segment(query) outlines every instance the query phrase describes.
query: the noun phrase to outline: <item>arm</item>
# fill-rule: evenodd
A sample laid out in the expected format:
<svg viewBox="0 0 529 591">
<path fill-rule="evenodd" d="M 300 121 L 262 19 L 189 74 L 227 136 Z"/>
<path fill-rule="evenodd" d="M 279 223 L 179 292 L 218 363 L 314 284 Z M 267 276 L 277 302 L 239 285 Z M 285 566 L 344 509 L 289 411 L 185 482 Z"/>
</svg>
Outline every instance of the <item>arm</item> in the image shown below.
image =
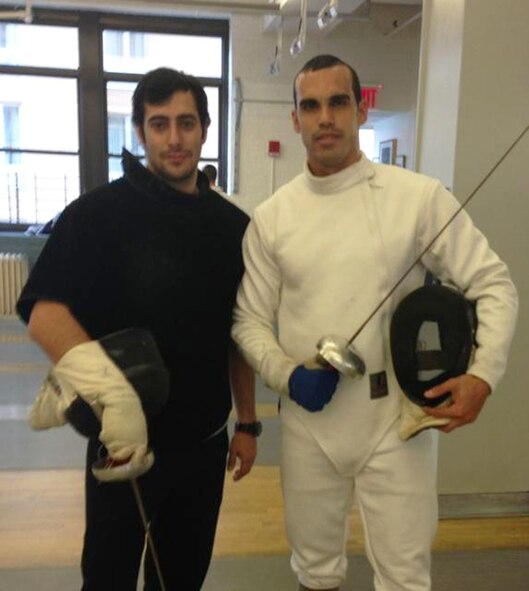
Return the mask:
<svg viewBox="0 0 529 591">
<path fill-rule="evenodd" d="M 74 317 L 66 305 L 58 302 L 39 300 L 34 305 L 28 325 L 30 337 L 39 345 L 54 364 L 58 362 L 64 354 L 75 346 L 91 340 L 89 335 Z"/>
<path fill-rule="evenodd" d="M 239 288 L 234 313 L 234 324 L 232 330 L 232 336 L 247 361 L 271 389 L 281 394 L 288 394 L 288 380 L 298 363 L 287 356 L 280 346 L 275 333 L 275 326 L 280 297 L 281 281 L 281 273 L 273 257 L 272 221 L 262 220 L 257 210 L 246 232 L 243 243 L 243 250 L 245 273 Z"/>
<path fill-rule="evenodd" d="M 33 307 L 29 323 L 29 331 L 31 336 L 42 348 L 54 364 L 52 373 L 60 388 L 61 396 L 52 396 L 51 400 L 63 413 L 78 395 L 88 403 L 101 421 L 100 441 L 104 444 L 113 459 L 127 461 L 135 465 L 149 467 L 146 462 L 148 452 L 147 445 L 147 426 L 140 399 L 133 387 L 120 370 L 108 356 L 98 341 L 93 340 L 74 317 L 67 306 L 61 303 L 39 299 Z"/>
<path fill-rule="evenodd" d="M 321 368 L 310 359 L 305 365 L 290 358 L 282 349 L 276 336 L 275 328 L 280 298 L 282 279 L 281 271 L 275 261 L 273 239 L 274 221 L 267 209 L 264 219 L 260 219 L 259 210 L 255 215 L 246 232 L 243 244 L 243 251 L 245 266 L 245 273 L 239 289 L 234 314 L 233 339 L 239 346 L 248 363 L 261 375 L 267 385 L 280 394 L 288 396 L 299 405 L 310 412 L 320 412 L 334 395 L 338 380 L 338 375 L 336 371 Z"/>
<path fill-rule="evenodd" d="M 256 421 L 255 396 L 255 377 L 252 369 L 241 355 L 233 342 L 230 351 L 230 377 L 238 422 L 251 423 Z M 257 452 L 257 442 L 255 437 L 247 433 L 235 432 L 231 440 L 228 461 L 228 471 L 232 471 L 235 467 L 238 458 L 241 466 L 235 472 L 233 477 L 235 481 L 239 480 L 249 473 L 255 460 Z"/>
<path fill-rule="evenodd" d="M 424 395 L 434 398 L 446 392 L 452 392 L 452 403 L 442 408 L 424 408 L 426 414 L 439 418 L 446 418 L 451 421 L 441 429 L 447 432 L 476 420 L 486 400 L 501 378 L 506 369 L 507 357 L 514 331 L 518 305 L 518 298 L 507 267 L 490 247 L 486 239 L 473 224 L 467 213 L 462 211 L 424 258 L 428 268 L 441 278 L 452 282 L 465 292 L 465 296 L 477 303 L 478 328 L 476 335 L 477 348 L 474 358 L 465 374 L 437 386 Z M 440 224 L 442 219 L 446 220 L 459 204 L 447 191 L 438 187 L 431 197 L 431 215 L 436 223 Z"/>
</svg>

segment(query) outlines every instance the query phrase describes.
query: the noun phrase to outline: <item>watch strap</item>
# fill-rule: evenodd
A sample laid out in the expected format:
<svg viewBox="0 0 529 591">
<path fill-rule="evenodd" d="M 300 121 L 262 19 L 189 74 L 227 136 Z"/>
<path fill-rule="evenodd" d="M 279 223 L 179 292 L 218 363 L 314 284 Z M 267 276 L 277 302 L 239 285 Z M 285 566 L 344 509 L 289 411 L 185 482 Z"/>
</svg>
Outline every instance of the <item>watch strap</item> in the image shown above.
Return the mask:
<svg viewBox="0 0 529 591">
<path fill-rule="evenodd" d="M 237 422 L 235 424 L 235 431 L 249 434 L 255 437 L 259 437 L 262 431 L 262 423 L 259 421 L 249 422 L 251 423 Z"/>
</svg>

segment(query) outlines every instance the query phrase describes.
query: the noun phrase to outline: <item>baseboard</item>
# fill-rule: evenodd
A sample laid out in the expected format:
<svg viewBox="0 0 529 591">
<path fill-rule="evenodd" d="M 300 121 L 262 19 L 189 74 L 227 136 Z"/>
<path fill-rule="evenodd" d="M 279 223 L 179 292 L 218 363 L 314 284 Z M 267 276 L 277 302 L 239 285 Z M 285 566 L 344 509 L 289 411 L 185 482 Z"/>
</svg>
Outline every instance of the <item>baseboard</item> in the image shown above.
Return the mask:
<svg viewBox="0 0 529 591">
<path fill-rule="evenodd" d="M 529 516 L 529 491 L 525 492 L 501 493 L 457 494 L 443 494 L 439 495 L 439 513 L 441 519 L 451 519 L 481 517 Z"/>
</svg>

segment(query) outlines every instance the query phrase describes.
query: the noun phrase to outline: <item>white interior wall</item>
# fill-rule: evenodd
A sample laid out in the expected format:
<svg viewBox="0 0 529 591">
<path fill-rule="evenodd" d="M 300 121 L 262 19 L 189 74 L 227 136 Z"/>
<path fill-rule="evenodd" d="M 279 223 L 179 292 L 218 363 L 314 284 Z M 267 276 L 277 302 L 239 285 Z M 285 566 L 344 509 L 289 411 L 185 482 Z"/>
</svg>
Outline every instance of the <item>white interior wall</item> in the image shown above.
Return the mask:
<svg viewBox="0 0 529 591">
<path fill-rule="evenodd" d="M 529 80 L 527 74 L 529 51 L 527 28 L 529 21 L 529 3 L 525 0 L 426 0 L 425 5 L 429 34 L 423 41 L 422 53 L 428 57 L 428 66 L 422 73 L 429 79 L 420 81 L 423 91 L 418 110 L 422 114 L 421 171 L 439 174 L 461 200 L 465 199 L 499 159 L 507 148 L 529 123 Z M 441 437 L 440 456 L 440 490 L 445 493 L 529 491 L 529 472 L 526 458 L 529 454 L 529 399 L 527 395 L 526 353 L 529 348 L 529 315 L 525 307 L 529 297 L 529 276 L 527 272 L 529 205 L 529 135 L 527 135 L 476 196 L 469 209 L 474 221 L 487 236 L 492 246 L 508 264 L 520 295 L 520 314 L 507 373 L 475 424 Z"/>
</svg>

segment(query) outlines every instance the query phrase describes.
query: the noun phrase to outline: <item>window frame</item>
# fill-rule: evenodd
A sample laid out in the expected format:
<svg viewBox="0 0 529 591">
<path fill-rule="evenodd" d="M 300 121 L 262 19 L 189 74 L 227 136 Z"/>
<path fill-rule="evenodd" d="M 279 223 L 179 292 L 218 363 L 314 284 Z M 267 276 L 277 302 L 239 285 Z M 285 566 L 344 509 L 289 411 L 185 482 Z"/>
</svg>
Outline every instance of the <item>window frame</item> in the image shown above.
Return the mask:
<svg viewBox="0 0 529 591">
<path fill-rule="evenodd" d="M 163 17 L 140 15 L 129 15 L 87 11 L 77 11 L 42 9 L 34 9 L 33 24 L 60 26 L 73 26 L 78 28 L 79 50 L 79 66 L 77 70 L 67 68 L 0 65 L 0 74 L 25 75 L 76 79 L 78 87 L 79 149 L 75 154 L 79 157 L 80 189 L 83 193 L 108 182 L 108 130 L 106 92 L 107 81 L 138 82 L 143 74 L 103 72 L 103 30 L 108 29 L 132 33 L 159 33 L 179 35 L 220 37 L 222 41 L 222 73 L 220 79 L 196 76 L 204 86 L 217 86 L 219 95 L 219 136 L 218 145 L 219 183 L 226 183 L 228 135 L 229 52 L 229 19 L 203 19 L 183 17 Z M 23 231 L 30 224 L 13 224 L 0 221 L 0 230 Z M 57 154 L 51 150 L 42 153 Z"/>
</svg>

